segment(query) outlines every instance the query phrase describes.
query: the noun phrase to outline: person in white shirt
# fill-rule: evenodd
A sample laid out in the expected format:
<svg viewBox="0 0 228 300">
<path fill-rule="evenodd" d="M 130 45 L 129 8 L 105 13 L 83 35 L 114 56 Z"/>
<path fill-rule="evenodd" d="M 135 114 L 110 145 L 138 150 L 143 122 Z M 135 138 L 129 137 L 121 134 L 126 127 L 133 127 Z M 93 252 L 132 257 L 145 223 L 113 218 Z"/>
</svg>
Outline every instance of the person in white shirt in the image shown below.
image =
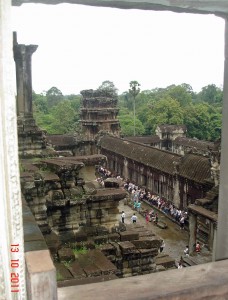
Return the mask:
<svg viewBox="0 0 228 300">
<path fill-rule="evenodd" d="M 121 215 L 122 221 L 123 224 L 126 216 L 124 211 L 123 210 Z"/>
<path fill-rule="evenodd" d="M 132 223 L 136 223 L 137 219 L 137 215 L 136 217 L 135 212 L 131 218 L 132 222 Z"/>
</svg>

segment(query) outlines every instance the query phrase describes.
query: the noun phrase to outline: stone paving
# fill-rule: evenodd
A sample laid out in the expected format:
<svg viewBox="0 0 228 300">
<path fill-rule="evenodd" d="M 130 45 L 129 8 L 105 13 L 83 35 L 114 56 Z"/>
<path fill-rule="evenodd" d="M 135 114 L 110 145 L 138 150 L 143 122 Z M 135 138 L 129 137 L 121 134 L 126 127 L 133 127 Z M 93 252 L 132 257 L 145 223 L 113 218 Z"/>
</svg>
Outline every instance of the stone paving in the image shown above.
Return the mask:
<svg viewBox="0 0 228 300">
<path fill-rule="evenodd" d="M 163 221 L 169 226 L 165 229 L 161 229 L 151 222 L 147 223 L 144 217 L 140 214 L 127 205 L 124 204 L 124 200 L 119 203 L 120 219 L 121 221 L 121 212 L 124 211 L 126 215 L 125 221 L 126 225 L 131 223 L 131 217 L 135 212 L 138 218 L 136 223 L 144 226 L 153 232 L 165 241 L 165 247 L 163 252 L 173 258 L 177 261 L 179 261 L 182 255 L 184 258 L 184 252 L 183 252 L 185 248 L 188 243 L 188 232 L 185 230 L 181 230 L 179 226 L 168 218 L 162 213 L 158 210 L 159 220 Z M 212 257 L 211 253 L 203 246 L 201 253 L 195 255 L 190 258 L 198 264 L 212 261 Z M 142 210 L 146 209 L 150 210 L 151 209 L 149 205 L 145 203 L 142 203 Z"/>
</svg>

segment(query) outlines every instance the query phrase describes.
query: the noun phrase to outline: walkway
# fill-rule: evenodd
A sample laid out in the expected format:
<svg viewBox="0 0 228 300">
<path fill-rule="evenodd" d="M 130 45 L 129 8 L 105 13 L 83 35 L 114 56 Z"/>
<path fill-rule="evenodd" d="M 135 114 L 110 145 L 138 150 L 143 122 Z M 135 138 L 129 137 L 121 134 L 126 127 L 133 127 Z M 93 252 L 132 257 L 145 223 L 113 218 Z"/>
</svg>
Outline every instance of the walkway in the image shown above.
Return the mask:
<svg viewBox="0 0 228 300">
<path fill-rule="evenodd" d="M 145 218 L 140 214 L 131 209 L 128 205 L 124 205 L 124 201 L 121 201 L 119 207 L 119 212 L 125 211 L 126 216 L 125 221 L 126 225 L 131 223 L 131 217 L 134 212 L 138 216 L 137 223 L 146 227 L 154 233 L 165 241 L 165 245 L 164 253 L 168 254 L 171 257 L 178 261 L 180 260 L 180 257 L 184 255 L 183 251 L 188 243 L 188 232 L 185 230 L 180 230 L 179 226 L 168 218 L 162 213 L 158 210 L 159 219 L 163 221 L 167 224 L 168 228 L 164 229 L 159 228 L 150 221 L 147 225 Z M 198 264 L 209 262 L 212 260 L 211 254 L 204 246 L 200 254 L 196 254 L 193 258 Z M 142 202 L 142 210 L 146 209 L 150 210 L 152 208 L 147 204 Z"/>
</svg>

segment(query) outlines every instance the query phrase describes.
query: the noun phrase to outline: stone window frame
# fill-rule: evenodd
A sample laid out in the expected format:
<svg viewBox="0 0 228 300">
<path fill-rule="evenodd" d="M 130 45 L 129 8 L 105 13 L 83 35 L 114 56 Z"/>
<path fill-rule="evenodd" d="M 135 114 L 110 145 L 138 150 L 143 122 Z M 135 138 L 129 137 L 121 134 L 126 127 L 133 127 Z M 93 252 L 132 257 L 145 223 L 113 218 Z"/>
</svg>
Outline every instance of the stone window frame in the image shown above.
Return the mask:
<svg viewBox="0 0 228 300">
<path fill-rule="evenodd" d="M 15 74 L 12 47 L 11 13 L 11 0 L 0 0 L 0 37 L 1 41 L 0 46 L 0 107 L 0 168 L 1 172 L 0 185 L 0 226 L 1 230 L 0 241 L 0 265 L 5 267 L 0 268 L 0 296 L 7 299 L 15 299 L 11 292 L 11 288 L 9 279 L 12 271 L 8 266 L 11 259 L 16 258 L 20 260 L 20 265 L 17 271 L 20 276 L 20 291 L 16 297 L 19 299 L 26 299 L 26 289 L 23 233 L 21 196 L 19 174 L 18 148 L 17 129 L 17 120 L 15 94 Z M 220 260 L 228 258 L 228 236 L 224 230 L 228 223 L 228 216 L 225 212 L 228 211 L 228 202 L 225 201 L 228 193 L 228 187 L 226 182 L 226 178 L 228 171 L 228 157 L 225 155 L 228 151 L 228 140 L 226 136 L 226 128 L 228 128 L 228 26 L 227 17 L 228 9 L 222 16 L 222 6 L 221 4 L 220 16 L 224 17 L 226 21 L 225 44 L 224 84 L 223 119 L 222 130 L 221 177 L 219 192 L 220 196 L 217 241 L 215 250 L 215 260 Z M 203 13 L 203 8 L 197 8 L 197 2 L 194 9 L 179 7 L 174 8 L 164 0 L 156 1 L 152 4 L 148 5 L 148 9 L 155 10 L 161 8 L 172 11 Z M 20 252 L 16 255 L 12 254 L 10 247 L 11 244 L 19 244 Z M 114 1 L 97 1 L 97 6 L 114 6 Z M 139 1 L 132 2 L 130 3 L 140 9 L 143 2 Z M 24 3 L 23 0 L 13 0 L 14 5 Z M 82 4 L 86 1 L 75 1 L 75 3 Z M 216 13 L 216 8 L 212 9 L 211 13 Z M 50 4 L 55 1 L 42 1 Z M 96 1 L 91 1 L 87 0 L 88 5 Z M 120 3 L 125 3 L 126 7 L 126 1 L 117 1 Z M 126 8 L 131 8 L 128 2 Z M 37 1 L 24 1 L 33 3 Z M 152 1 L 143 1 L 147 3 Z"/>
</svg>

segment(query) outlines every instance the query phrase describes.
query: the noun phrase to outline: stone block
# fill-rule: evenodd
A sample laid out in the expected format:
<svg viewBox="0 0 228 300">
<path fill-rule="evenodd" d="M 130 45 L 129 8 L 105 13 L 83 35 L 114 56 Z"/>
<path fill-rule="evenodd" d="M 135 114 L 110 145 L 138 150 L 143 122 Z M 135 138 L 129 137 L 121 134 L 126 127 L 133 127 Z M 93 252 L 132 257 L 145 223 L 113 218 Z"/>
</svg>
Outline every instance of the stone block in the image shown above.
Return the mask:
<svg viewBox="0 0 228 300">
<path fill-rule="evenodd" d="M 134 260 L 130 260 L 128 263 L 130 268 L 134 268 L 135 267 L 140 266 L 140 260 L 138 259 L 132 259 Z"/>
<path fill-rule="evenodd" d="M 132 274 L 133 276 L 138 275 L 141 273 L 141 267 L 139 266 L 134 266 L 136 267 L 132 267 Z"/>
<path fill-rule="evenodd" d="M 156 268 L 156 272 L 164 271 L 167 269 L 162 265 L 157 265 Z"/>
<path fill-rule="evenodd" d="M 75 260 L 75 256 L 72 249 L 70 248 L 60 248 L 62 249 L 58 250 L 58 255 L 59 259 L 61 262 L 64 261 L 71 261 Z"/>
<path fill-rule="evenodd" d="M 155 237 L 142 237 L 137 240 L 131 242 L 136 246 L 137 249 L 143 249 L 158 248 L 160 247 L 161 241 L 159 238 Z"/>
<path fill-rule="evenodd" d="M 108 210 L 108 214 L 110 214 L 119 215 L 120 213 L 118 208 L 117 207 L 115 208 L 111 208 Z"/>
<path fill-rule="evenodd" d="M 60 281 L 72 279 L 73 277 L 71 273 L 65 265 L 61 263 L 55 263 L 55 265 L 57 273 L 57 280 L 62 280 Z"/>
<path fill-rule="evenodd" d="M 147 256 L 152 257 L 154 257 L 158 255 L 158 248 L 153 248 L 149 249 L 140 249 L 138 250 L 141 254 L 142 259 L 144 257 L 149 257 Z"/>
<path fill-rule="evenodd" d="M 117 269 L 115 265 L 109 261 L 106 257 L 100 250 L 96 249 L 88 252 L 88 256 L 91 261 L 100 269 L 103 275 L 112 274 L 110 273 L 115 273 Z"/>
<path fill-rule="evenodd" d="M 127 241 L 123 242 L 119 242 L 118 244 L 119 244 L 120 251 L 121 249 L 122 254 L 128 254 L 133 253 L 136 248 L 135 247 L 131 242 Z"/>
<path fill-rule="evenodd" d="M 106 256 L 115 255 L 116 249 L 114 246 L 108 243 L 109 244 L 105 244 L 103 245 L 99 248 L 101 252 L 105 254 Z"/>
<path fill-rule="evenodd" d="M 86 273 L 84 271 L 81 267 L 78 261 L 74 261 L 69 268 L 69 269 L 72 274 L 74 278 L 82 278 L 86 277 Z"/>
<path fill-rule="evenodd" d="M 105 235 L 109 234 L 109 230 L 105 227 L 103 226 L 97 226 L 97 234 L 100 235 Z"/>
<path fill-rule="evenodd" d="M 140 252 L 136 249 L 133 249 L 127 253 L 123 253 L 122 255 L 124 260 L 129 260 L 127 261 L 138 259 L 142 258 L 141 257 L 141 256 Z"/>
<path fill-rule="evenodd" d="M 87 235 L 83 232 L 77 232 L 75 235 L 75 241 L 78 242 L 82 242 L 87 241 Z"/>
<path fill-rule="evenodd" d="M 156 265 L 161 265 L 166 268 L 166 269 L 171 268 L 175 266 L 175 260 L 172 258 L 168 256 L 164 256 L 166 257 L 157 257 L 155 260 Z"/>
<path fill-rule="evenodd" d="M 52 254 L 53 253 L 58 253 L 56 252 L 60 249 L 61 243 L 59 239 L 58 235 L 53 232 L 48 233 L 50 234 L 45 234 L 44 237 L 48 247 Z"/>
<path fill-rule="evenodd" d="M 113 263 L 117 262 L 116 261 L 116 256 L 114 255 L 107 255 L 106 257 Z"/>
<path fill-rule="evenodd" d="M 123 264 L 122 265 L 124 269 L 132 267 L 130 266 L 128 261 L 123 261 Z"/>
<path fill-rule="evenodd" d="M 125 232 L 120 232 L 120 240 L 123 241 L 133 241 L 138 239 L 139 238 L 139 234 L 137 232 L 131 231 L 123 231 Z"/>
<path fill-rule="evenodd" d="M 127 275 L 128 274 L 132 275 L 132 269 L 130 268 L 123 268 L 122 271 L 123 275 Z"/>
<path fill-rule="evenodd" d="M 109 234 L 108 237 L 109 242 L 110 241 L 119 242 L 120 240 L 120 235 L 117 233 L 112 233 L 114 234 Z"/>
<path fill-rule="evenodd" d="M 106 236 L 96 236 L 98 237 L 94 237 L 94 243 L 100 245 L 100 244 L 104 244 L 108 242 L 108 237 Z"/>
<path fill-rule="evenodd" d="M 144 237 L 151 237 L 156 235 L 152 232 L 150 231 L 149 231 L 140 231 L 139 234 L 139 238 Z"/>
</svg>

